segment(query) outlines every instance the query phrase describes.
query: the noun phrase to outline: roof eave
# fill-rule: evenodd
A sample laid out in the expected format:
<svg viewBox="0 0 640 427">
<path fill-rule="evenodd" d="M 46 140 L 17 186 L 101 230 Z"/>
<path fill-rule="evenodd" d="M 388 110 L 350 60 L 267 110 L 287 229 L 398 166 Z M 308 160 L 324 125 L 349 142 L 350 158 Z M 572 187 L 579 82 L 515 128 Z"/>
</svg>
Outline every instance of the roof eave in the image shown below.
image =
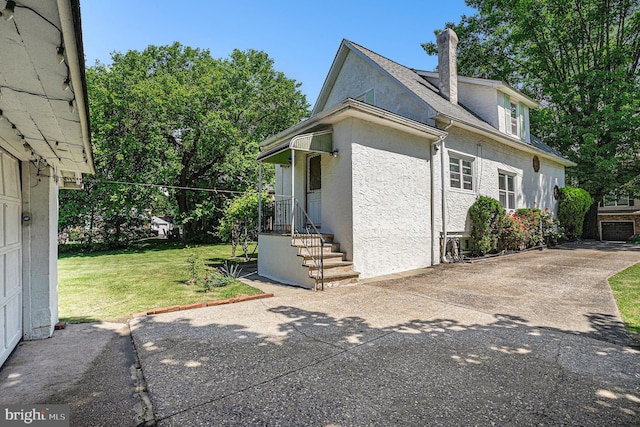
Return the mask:
<svg viewBox="0 0 640 427">
<path fill-rule="evenodd" d="M 458 76 L 458 81 L 460 82 L 491 87 L 502 91 L 511 96 L 519 98 L 530 108 L 536 108 L 540 106 L 540 103 L 523 93 L 512 87 L 503 81 L 473 77 L 462 76 Z M 421 76 L 426 77 L 439 78 L 438 72 L 433 72 L 418 70 L 416 70 L 416 73 Z"/>
<path fill-rule="evenodd" d="M 86 156 L 86 161 L 92 174 L 95 173 L 95 168 L 91 143 L 90 121 L 88 97 L 85 69 L 84 53 L 81 26 L 80 9 L 79 0 L 57 0 L 65 46 L 65 52 L 67 56 L 69 65 L 70 76 L 76 93 L 75 101 L 79 116 L 82 132 L 84 149 Z M 78 94 L 79 90 L 83 93 Z"/>
<path fill-rule="evenodd" d="M 565 167 L 573 167 L 578 164 L 564 157 L 552 154 L 533 146 L 527 144 L 521 141 L 502 134 L 497 131 L 493 132 L 486 130 L 475 125 L 444 114 L 439 115 L 449 120 L 451 120 L 452 124 L 461 128 L 482 134 L 498 140 L 503 143 L 514 148 L 532 153 L 551 160 Z"/>
<path fill-rule="evenodd" d="M 348 116 L 360 118 L 376 122 L 382 122 L 395 128 L 411 133 L 430 136 L 434 141 L 446 137 L 447 133 L 434 127 L 405 117 L 366 103 L 349 98 L 331 109 L 319 113 L 300 123 L 261 142 L 259 146 L 262 152 L 272 149 L 276 147 L 286 140 L 298 134 L 303 133 L 313 128 L 323 124 L 330 125 L 335 123 Z"/>
</svg>

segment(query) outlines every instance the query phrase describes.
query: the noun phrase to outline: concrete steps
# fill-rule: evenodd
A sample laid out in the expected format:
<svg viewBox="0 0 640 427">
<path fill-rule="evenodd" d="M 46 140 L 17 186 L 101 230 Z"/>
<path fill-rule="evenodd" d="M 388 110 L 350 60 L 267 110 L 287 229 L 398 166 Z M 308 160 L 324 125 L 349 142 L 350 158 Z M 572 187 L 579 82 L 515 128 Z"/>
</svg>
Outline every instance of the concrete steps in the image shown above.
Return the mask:
<svg viewBox="0 0 640 427">
<path fill-rule="evenodd" d="M 322 234 L 325 242 L 322 248 L 323 262 L 322 261 L 323 272 L 318 264 L 319 262 L 318 257 L 320 250 L 321 241 L 318 236 L 302 237 L 297 237 L 292 240 L 292 246 L 298 247 L 298 256 L 303 259 L 302 266 L 308 268 L 309 272 L 309 276 L 315 283 L 315 289 L 319 290 L 323 289 L 323 278 L 324 280 L 324 288 L 330 288 L 348 284 L 357 283 L 360 274 L 352 269 L 352 262 L 345 260 L 346 256 L 340 249 L 339 243 L 333 241 L 334 236 L 329 234 Z"/>
</svg>

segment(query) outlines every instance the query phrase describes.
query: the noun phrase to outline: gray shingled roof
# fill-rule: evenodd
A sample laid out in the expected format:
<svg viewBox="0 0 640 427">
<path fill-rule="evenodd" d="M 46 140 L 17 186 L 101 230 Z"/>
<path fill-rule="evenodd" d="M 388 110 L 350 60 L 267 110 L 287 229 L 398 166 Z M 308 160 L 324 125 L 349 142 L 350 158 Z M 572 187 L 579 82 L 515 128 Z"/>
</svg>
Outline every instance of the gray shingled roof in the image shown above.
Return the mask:
<svg viewBox="0 0 640 427">
<path fill-rule="evenodd" d="M 566 159 L 561 153 L 546 144 L 538 138 L 532 135 L 529 143 L 500 133 L 497 129 L 461 105 L 453 104 L 440 95 L 440 90 L 414 70 L 395 62 L 349 40 L 345 40 L 346 45 L 378 66 L 382 72 L 394 79 L 420 100 L 438 112 L 439 115 L 474 127 L 523 144 L 529 145 L 547 153 Z"/>
</svg>

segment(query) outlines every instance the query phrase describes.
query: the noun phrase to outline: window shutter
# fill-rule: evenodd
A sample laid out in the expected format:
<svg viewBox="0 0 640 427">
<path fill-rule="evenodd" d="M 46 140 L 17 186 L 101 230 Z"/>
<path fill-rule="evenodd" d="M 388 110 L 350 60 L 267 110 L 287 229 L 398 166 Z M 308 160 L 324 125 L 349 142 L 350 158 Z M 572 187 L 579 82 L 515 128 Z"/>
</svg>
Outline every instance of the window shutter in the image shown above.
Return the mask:
<svg viewBox="0 0 640 427">
<path fill-rule="evenodd" d="M 526 140 L 526 136 L 525 117 L 525 108 L 523 104 L 519 102 L 518 107 L 518 122 L 520 134 L 520 138 L 523 140 Z"/>
<path fill-rule="evenodd" d="M 634 206 L 634 199 L 630 198 L 629 201 L 629 206 Z"/>
<path fill-rule="evenodd" d="M 509 133 L 509 131 L 511 124 L 510 100 L 510 96 L 506 94 L 504 94 L 504 101 L 503 99 L 504 105 L 503 104 L 504 110 L 504 132 Z"/>
</svg>

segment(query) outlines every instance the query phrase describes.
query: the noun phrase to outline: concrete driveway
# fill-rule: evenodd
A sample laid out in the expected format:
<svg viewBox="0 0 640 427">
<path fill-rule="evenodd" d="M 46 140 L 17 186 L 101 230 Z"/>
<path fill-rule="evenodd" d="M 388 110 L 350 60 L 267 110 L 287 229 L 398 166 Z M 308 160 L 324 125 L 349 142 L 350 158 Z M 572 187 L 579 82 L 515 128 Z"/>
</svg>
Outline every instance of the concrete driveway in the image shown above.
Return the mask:
<svg viewBox="0 0 640 427">
<path fill-rule="evenodd" d="M 253 284 L 275 294 L 274 298 L 134 319 L 130 326 L 159 426 L 212 425 L 354 426 L 497 425 L 638 426 L 640 418 L 640 353 L 623 330 L 606 278 L 640 260 L 640 247 L 587 243 L 493 259 L 478 263 L 446 266 L 317 293 L 255 280 Z"/>
</svg>

